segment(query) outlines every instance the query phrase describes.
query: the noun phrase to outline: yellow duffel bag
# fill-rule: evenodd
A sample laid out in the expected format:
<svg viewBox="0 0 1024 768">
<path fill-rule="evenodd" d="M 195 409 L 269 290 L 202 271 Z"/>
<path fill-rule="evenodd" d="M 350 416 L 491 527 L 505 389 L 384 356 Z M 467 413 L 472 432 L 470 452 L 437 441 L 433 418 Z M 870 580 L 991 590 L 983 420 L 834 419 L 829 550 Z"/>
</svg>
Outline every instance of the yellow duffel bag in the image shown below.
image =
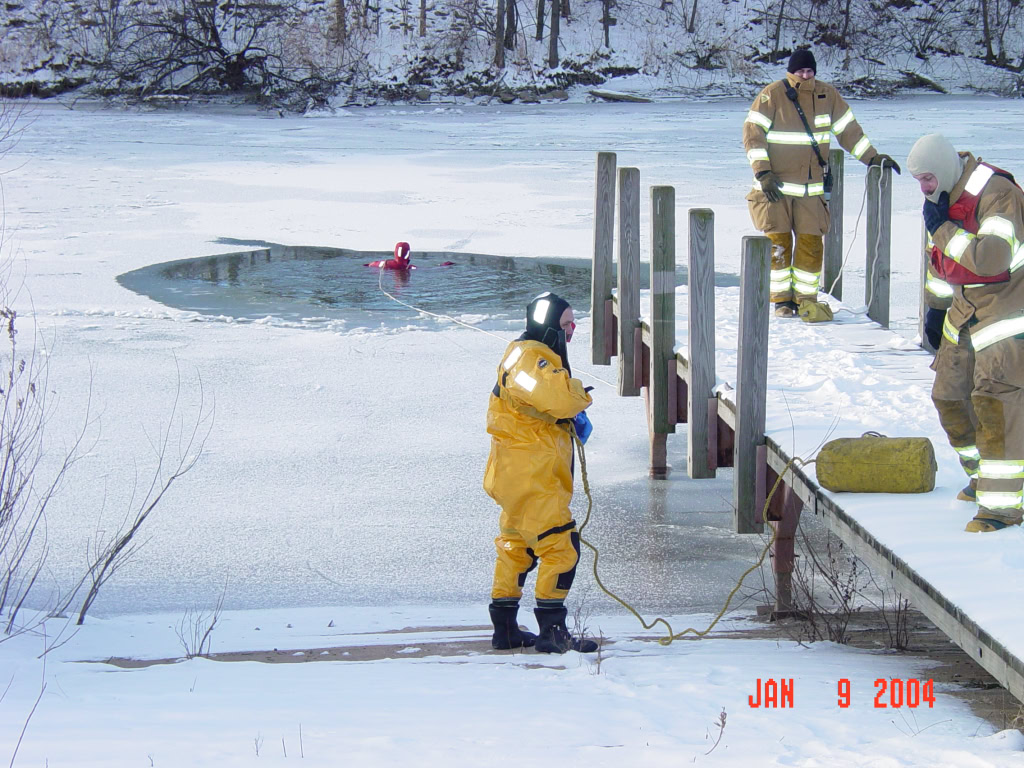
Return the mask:
<svg viewBox="0 0 1024 768">
<path fill-rule="evenodd" d="M 819 453 L 815 464 L 818 483 L 828 490 L 838 492 L 924 493 L 933 491 L 937 467 L 933 446 L 928 438 L 920 437 L 892 438 L 871 431 L 858 438 L 841 438 L 826 443 Z"/>
</svg>

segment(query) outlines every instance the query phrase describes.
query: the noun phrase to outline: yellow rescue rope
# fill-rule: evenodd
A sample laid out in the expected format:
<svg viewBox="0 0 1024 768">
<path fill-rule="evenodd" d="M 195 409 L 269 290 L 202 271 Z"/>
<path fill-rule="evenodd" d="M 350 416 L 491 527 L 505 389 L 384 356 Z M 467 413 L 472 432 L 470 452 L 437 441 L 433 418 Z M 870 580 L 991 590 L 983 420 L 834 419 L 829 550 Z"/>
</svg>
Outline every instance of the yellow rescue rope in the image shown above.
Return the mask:
<svg viewBox="0 0 1024 768">
<path fill-rule="evenodd" d="M 583 531 L 590 521 L 593 502 L 586 466 L 585 451 L 573 427 L 572 433 L 580 463 L 581 475 L 584 491 L 587 498 L 587 510 L 583 523 L 579 526 L 580 540 L 594 555 L 592 572 L 596 583 L 601 590 L 633 614 L 645 629 L 651 629 L 658 624 L 663 624 L 668 632 L 667 636 L 659 639 L 659 644 L 668 645 L 688 634 L 692 634 L 699 638 L 706 636 L 727 612 L 733 598 L 740 588 L 747 576 L 763 564 L 764 559 L 777 537 L 778 531 L 777 525 L 766 516 L 769 505 L 787 470 L 796 462 L 801 460 L 797 458 L 790 459 L 782 473 L 780 473 L 766 499 L 762 512 L 762 518 L 772 529 L 772 535 L 762 550 L 756 562 L 741 575 L 735 586 L 730 592 L 722 608 L 706 628 L 701 631 L 691 626 L 675 634 L 668 620 L 658 617 L 648 623 L 643 617 L 631 604 L 614 593 L 605 586 L 598 573 L 599 550 L 595 545 L 583 538 Z"/>
<path fill-rule="evenodd" d="M 719 612 L 704 630 L 689 627 L 676 634 L 666 619 L 659 617 L 648 623 L 632 605 L 608 589 L 601 580 L 598 571 L 599 549 L 581 535 L 589 523 L 593 505 L 593 499 L 588 478 L 584 448 L 572 426 L 569 430 L 576 447 L 580 463 L 582 483 L 587 500 L 587 509 L 584 521 L 578 528 L 581 543 L 591 550 L 594 556 L 593 567 L 593 577 L 601 590 L 629 611 L 648 630 L 660 623 L 666 627 L 668 635 L 658 640 L 661 645 L 668 645 L 688 634 L 692 634 L 699 638 L 706 636 L 727 612 L 733 598 L 749 574 L 761 567 L 767 554 L 777 537 L 777 526 L 767 518 L 767 511 L 771 500 L 787 470 L 793 463 L 801 460 L 797 458 L 790 459 L 785 469 L 779 475 L 766 499 L 761 518 L 772 528 L 772 535 L 762 550 L 756 562 L 742 574 Z M 503 337 L 462 321 L 449 315 L 433 313 L 398 299 L 383 288 L 382 280 L 384 269 L 379 267 L 379 288 L 382 293 L 397 303 L 421 314 L 450 321 L 462 326 L 488 335 L 508 343 Z M 611 387 L 612 383 L 583 371 L 578 372 Z"/>
</svg>

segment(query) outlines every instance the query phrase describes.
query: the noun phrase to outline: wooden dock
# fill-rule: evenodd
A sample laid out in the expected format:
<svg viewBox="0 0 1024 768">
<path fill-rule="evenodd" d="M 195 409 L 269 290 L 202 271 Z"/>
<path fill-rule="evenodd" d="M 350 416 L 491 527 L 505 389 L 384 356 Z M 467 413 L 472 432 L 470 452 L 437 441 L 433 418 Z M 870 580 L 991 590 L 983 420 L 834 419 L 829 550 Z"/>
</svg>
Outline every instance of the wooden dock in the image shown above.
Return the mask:
<svg viewBox="0 0 1024 768">
<path fill-rule="evenodd" d="M 775 527 L 773 568 L 776 579 L 776 616 L 796 611 L 792 596 L 793 539 L 802 513 L 815 515 L 877 574 L 886 578 L 901 597 L 906 598 L 1018 699 L 1024 703 L 1024 662 L 842 507 L 834 496 L 820 487 L 776 441 L 765 435 L 767 390 L 769 241 L 763 237 L 743 237 L 736 381 L 728 388 L 715 388 L 714 212 L 695 208 L 688 213 L 688 330 L 685 350 L 677 349 L 675 326 L 675 228 L 674 189 L 654 186 L 650 191 L 650 318 L 640 318 L 640 170 L 616 167 L 615 153 L 601 152 L 597 156 L 594 255 L 592 291 L 592 362 L 608 366 L 618 356 L 618 394 L 645 397 L 649 424 L 651 477 L 664 478 L 668 472 L 666 437 L 684 423 L 687 430 L 687 470 L 690 478 L 713 478 L 718 467 L 734 467 L 734 520 L 737 533 L 763 533 L 763 509 Z M 868 170 L 867 316 L 885 328 L 889 321 L 889 239 L 891 170 L 874 168 Z M 840 266 L 842 249 L 842 152 L 834 150 L 830 159 L 840 182 L 832 203 L 834 227 L 827 238 L 822 286 L 836 285 L 835 298 L 841 298 Z M 781 474 L 781 483 L 774 495 L 770 491 Z"/>
</svg>

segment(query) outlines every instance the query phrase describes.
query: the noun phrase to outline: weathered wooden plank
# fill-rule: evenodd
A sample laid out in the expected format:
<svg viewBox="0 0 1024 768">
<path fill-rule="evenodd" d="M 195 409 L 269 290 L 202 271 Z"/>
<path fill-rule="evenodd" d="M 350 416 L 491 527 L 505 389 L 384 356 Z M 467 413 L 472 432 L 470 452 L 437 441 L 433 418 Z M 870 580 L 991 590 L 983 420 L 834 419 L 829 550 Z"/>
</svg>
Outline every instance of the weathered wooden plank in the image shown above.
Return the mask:
<svg viewBox="0 0 1024 768">
<path fill-rule="evenodd" d="M 711 396 L 716 382 L 714 329 L 715 325 L 714 253 L 714 212 L 710 209 L 690 209 L 689 214 L 688 288 L 688 355 L 689 365 L 687 410 L 688 414 L 688 440 L 687 463 L 688 475 L 692 478 L 710 478 L 716 475 L 708 456 L 708 409 L 703 406 Z"/>
<path fill-rule="evenodd" d="M 841 148 L 829 151 L 829 166 L 832 171 L 834 185 L 829 203 L 830 219 L 830 227 L 824 242 L 824 256 L 821 289 L 838 299 L 842 298 L 843 228 L 844 200 L 844 152 Z"/>
<path fill-rule="evenodd" d="M 668 373 L 670 361 L 674 367 L 675 320 L 675 189 L 667 186 L 657 186 L 651 188 L 651 252 L 650 267 L 651 313 L 651 361 L 650 376 L 652 432 L 656 434 L 674 433 L 674 424 L 669 420 Z"/>
<path fill-rule="evenodd" d="M 592 363 L 599 365 L 610 365 L 610 357 L 606 351 L 604 302 L 612 296 L 612 263 L 614 240 L 615 180 L 616 153 L 599 152 L 597 156 L 596 174 L 594 240 L 591 294 L 591 319 L 592 323 L 591 344 Z"/>
<path fill-rule="evenodd" d="M 892 169 L 888 167 L 870 166 L 866 178 L 867 194 L 867 261 L 865 283 L 865 300 L 868 316 L 884 327 L 889 326 L 890 300 L 890 273 Z"/>
<path fill-rule="evenodd" d="M 742 248 L 738 352 L 737 359 L 736 421 L 734 459 L 734 520 L 736 533 L 761 533 L 764 524 L 758 521 L 756 513 L 756 498 L 757 446 L 764 443 L 766 411 L 769 277 L 770 240 L 762 236 L 744 236 Z"/>
<path fill-rule="evenodd" d="M 634 374 L 634 332 L 640 322 L 640 176 L 639 168 L 619 168 L 619 226 L 617 266 L 618 273 L 617 277 L 619 353 L 618 358 L 618 394 L 624 396 L 636 396 L 640 394 L 640 388 L 636 386 Z"/>
</svg>

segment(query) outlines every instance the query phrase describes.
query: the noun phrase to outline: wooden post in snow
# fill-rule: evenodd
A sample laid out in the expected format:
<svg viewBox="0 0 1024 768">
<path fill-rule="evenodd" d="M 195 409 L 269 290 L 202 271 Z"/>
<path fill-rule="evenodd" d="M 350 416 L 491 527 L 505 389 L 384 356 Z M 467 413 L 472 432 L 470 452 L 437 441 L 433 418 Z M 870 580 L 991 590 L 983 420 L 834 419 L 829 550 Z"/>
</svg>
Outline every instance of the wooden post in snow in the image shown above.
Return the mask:
<svg viewBox="0 0 1024 768">
<path fill-rule="evenodd" d="M 889 327 L 890 301 L 890 258 L 892 171 L 890 167 L 870 166 L 866 175 L 867 193 L 867 266 L 865 276 L 865 302 L 868 308 L 867 316 L 885 327 Z"/>
<path fill-rule="evenodd" d="M 687 391 L 688 437 L 687 465 L 689 478 L 711 478 L 716 474 L 708 455 L 709 399 L 714 398 L 713 391 L 716 382 L 715 363 L 714 212 L 710 209 L 690 209 L 689 214 L 688 284 L 688 343 L 689 379 Z"/>
<path fill-rule="evenodd" d="M 609 152 L 599 152 L 597 156 L 595 203 L 594 247 L 592 267 L 591 308 L 591 343 L 592 363 L 598 365 L 610 365 L 610 357 L 606 343 L 606 335 L 612 331 L 606 327 L 605 302 L 612 299 L 612 260 L 614 241 L 615 181 L 616 154 Z"/>
<path fill-rule="evenodd" d="M 830 214 L 830 227 L 825 239 L 821 290 L 841 300 L 842 296 L 843 224 L 844 200 L 844 152 L 841 148 L 829 151 L 829 164 L 833 177 L 833 188 L 828 206 Z M 836 287 L 830 291 L 834 282 Z"/>
<path fill-rule="evenodd" d="M 650 275 L 651 297 L 651 334 L 649 402 L 651 452 L 650 473 L 652 477 L 667 477 L 670 468 L 667 463 L 666 434 L 674 431 L 675 413 L 670 414 L 670 376 L 674 388 L 676 362 L 674 353 L 675 333 L 675 196 L 673 187 L 659 186 L 651 188 L 651 246 Z"/>
<path fill-rule="evenodd" d="M 618 332 L 618 394 L 622 396 L 638 396 L 641 388 L 635 382 L 635 356 L 637 352 L 634 339 L 635 331 L 640 325 L 640 286 L 639 282 L 640 258 L 640 173 L 638 168 L 620 168 L 619 173 L 619 229 L 617 262 Z"/>
<path fill-rule="evenodd" d="M 739 330 L 737 364 L 736 417 L 734 460 L 734 520 L 736 533 L 763 533 L 762 510 L 757 508 L 758 447 L 765 443 L 768 327 L 769 279 L 771 241 L 762 236 L 744 236 L 742 243 Z"/>
</svg>

